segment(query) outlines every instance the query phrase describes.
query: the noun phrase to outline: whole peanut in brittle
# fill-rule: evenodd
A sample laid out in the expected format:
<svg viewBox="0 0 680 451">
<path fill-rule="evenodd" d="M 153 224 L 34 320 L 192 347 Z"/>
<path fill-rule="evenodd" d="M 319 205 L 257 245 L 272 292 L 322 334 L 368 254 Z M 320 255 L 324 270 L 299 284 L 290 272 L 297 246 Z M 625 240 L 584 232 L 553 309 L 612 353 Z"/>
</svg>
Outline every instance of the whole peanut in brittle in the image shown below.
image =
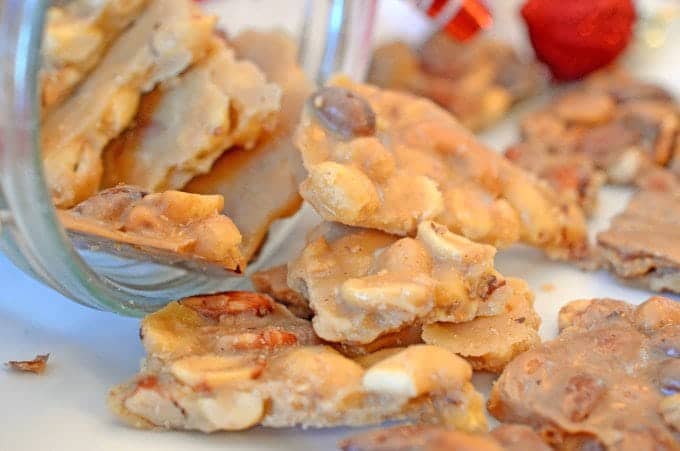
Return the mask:
<svg viewBox="0 0 680 451">
<path fill-rule="evenodd" d="M 325 224 L 312 233 L 302 254 L 288 265 L 288 285 L 308 300 L 314 313 L 313 323 L 316 333 L 325 340 L 353 345 L 368 344 L 381 337 L 418 323 L 469 321 L 479 315 L 494 315 L 502 312 L 513 290 L 493 267 L 494 248 L 488 245 L 478 244 L 450 232 L 443 226 L 426 220 L 419 225 L 416 238 L 401 238 L 373 230 L 352 228 L 335 224 Z"/>
<path fill-rule="evenodd" d="M 680 431 L 678 398 L 680 370 L 680 306 L 670 299 L 654 297 L 636 307 L 621 301 L 602 299 L 573 301 L 562 308 L 559 320 L 561 331 L 558 337 L 518 356 L 507 366 L 493 387 L 488 406 L 490 412 L 500 420 L 529 424 L 551 445 L 560 450 L 585 449 L 630 450 L 679 450 Z"/>
<path fill-rule="evenodd" d="M 450 116 L 427 100 L 354 83 L 340 76 L 312 96 L 303 115 L 296 139 L 308 174 L 301 186 L 301 194 L 324 219 L 350 225 L 371 228 L 402 236 L 413 235 L 420 222 L 433 219 L 471 239 L 500 246 L 520 241 L 545 249 L 549 255 L 559 258 L 575 258 L 583 254 L 586 248 L 584 219 L 581 210 L 572 203 L 560 199 L 552 189 L 482 145 Z M 375 122 L 375 134 L 362 125 Z M 335 122 L 332 128 L 327 125 L 331 117 Z M 354 136 L 353 130 L 361 130 Z"/>
<path fill-rule="evenodd" d="M 113 411 L 132 426 L 200 430 L 206 432 L 244 429 L 258 425 L 277 427 L 301 426 L 306 427 L 376 424 L 388 420 L 417 420 L 479 433 L 486 430 L 481 397 L 470 383 L 472 371 L 466 362 L 444 349 L 426 345 L 413 346 L 380 360 L 365 368 L 329 347 L 320 345 L 308 321 L 297 318 L 266 295 L 247 292 L 228 292 L 219 294 L 193 297 L 174 302 L 143 320 L 140 335 L 148 354 L 139 375 L 111 391 L 109 402 Z"/>
<path fill-rule="evenodd" d="M 192 0 L 153 0 L 131 27 L 121 34 L 101 61 L 73 95 L 46 115 L 41 128 L 43 161 L 46 179 L 55 203 L 59 208 L 68 208 L 96 193 L 100 184 L 102 172 L 101 154 L 106 144 L 129 126 L 137 111 L 141 95 L 150 91 L 159 83 L 173 78 L 206 54 L 212 41 L 214 18 L 201 14 Z"/>
<path fill-rule="evenodd" d="M 132 184 L 151 192 L 183 188 L 192 177 L 207 172 L 222 153 L 236 146 L 251 150 L 263 135 L 274 129 L 280 105 L 281 89 L 274 84 L 267 82 L 263 73 L 251 62 L 236 59 L 233 51 L 220 39 L 215 37 L 209 54 L 176 79 L 160 86 L 142 98 L 134 125 L 108 145 L 103 155 L 104 165 L 103 186 L 114 186 L 120 183 Z"/>
</svg>

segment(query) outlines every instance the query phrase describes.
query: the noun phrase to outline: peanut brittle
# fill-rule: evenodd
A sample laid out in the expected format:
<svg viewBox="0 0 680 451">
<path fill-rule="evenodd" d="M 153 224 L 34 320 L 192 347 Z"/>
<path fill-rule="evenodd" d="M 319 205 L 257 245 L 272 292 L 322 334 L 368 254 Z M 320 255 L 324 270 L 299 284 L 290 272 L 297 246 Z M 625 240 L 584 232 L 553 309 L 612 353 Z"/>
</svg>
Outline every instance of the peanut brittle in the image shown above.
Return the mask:
<svg viewBox="0 0 680 451">
<path fill-rule="evenodd" d="M 287 281 L 287 267 L 282 265 L 265 270 L 257 272 L 251 275 L 251 281 L 255 290 L 268 295 L 284 305 L 296 316 L 307 319 L 311 318 L 313 313 L 309 305 L 309 301 L 288 286 Z"/>
<path fill-rule="evenodd" d="M 237 146 L 247 149 L 253 148 L 262 133 L 273 130 L 280 105 L 281 88 L 266 81 L 260 70 L 250 62 L 236 59 L 233 50 L 228 48 L 223 40 L 216 37 L 210 54 L 177 79 L 162 85 L 142 98 L 135 124 L 118 138 L 111 142 L 104 153 L 104 186 L 113 186 L 120 183 L 131 184 L 152 192 L 182 188 L 193 176 L 208 172 L 215 161 L 225 150 Z"/>
<path fill-rule="evenodd" d="M 307 427 L 376 424 L 388 420 L 412 419 L 477 432 L 486 431 L 482 400 L 470 382 L 472 371 L 465 361 L 444 349 L 427 345 L 414 346 L 378 361 L 366 369 L 327 346 L 319 345 L 309 322 L 295 317 L 266 295 L 244 292 L 229 292 L 219 294 L 193 297 L 174 302 L 143 320 L 140 334 L 148 354 L 138 377 L 111 390 L 109 403 L 115 413 L 134 426 L 200 430 L 205 432 L 244 429 L 257 425 L 276 427 L 302 426 Z"/>
<path fill-rule="evenodd" d="M 588 449 L 617 450 L 680 450 L 680 425 L 677 421 L 680 366 L 680 305 L 670 299 L 655 297 L 636 307 L 622 301 L 595 299 L 567 304 L 560 312 L 561 331 L 559 337 L 520 355 L 508 364 L 493 388 L 489 402 L 489 411 L 501 421 L 511 421 L 530 425 L 551 445 L 560 450 Z"/>
<path fill-rule="evenodd" d="M 631 198 L 626 209 L 612 220 L 608 229 L 597 234 L 597 243 L 606 264 L 613 273 L 624 279 L 642 284 L 655 291 L 669 291 L 680 293 L 680 213 L 680 194 L 660 191 L 640 191 Z"/>
<path fill-rule="evenodd" d="M 187 191 L 208 194 L 221 194 L 225 200 L 225 212 L 235 223 L 243 235 L 241 250 L 248 261 L 254 258 L 265 238 L 270 225 L 275 220 L 294 214 L 302 204 L 298 191 L 299 184 L 304 178 L 304 171 L 299 153 L 292 142 L 292 136 L 305 100 L 312 89 L 312 85 L 298 65 L 296 45 L 289 36 L 281 32 L 262 32 L 246 31 L 230 41 L 236 52 L 237 57 L 254 62 L 263 72 L 269 81 L 278 84 L 282 89 L 281 106 L 276 127 L 268 136 L 263 137 L 253 149 L 236 149 L 226 153 L 216 162 L 209 173 L 195 178 L 183 189 Z"/>
<path fill-rule="evenodd" d="M 316 333 L 325 340 L 353 344 L 367 344 L 382 336 L 420 322 L 425 324 L 439 321 L 454 322 L 468 321 L 479 315 L 493 315 L 503 311 L 512 291 L 503 277 L 493 267 L 495 249 L 488 245 L 478 244 L 450 232 L 445 227 L 430 221 L 420 223 L 416 238 L 400 238 L 374 230 L 352 228 L 336 224 L 324 224 L 314 232 L 302 254 L 288 265 L 288 285 L 309 300 L 314 316 L 312 321 Z"/>
<path fill-rule="evenodd" d="M 571 90 L 559 96 L 543 109 L 528 116 L 522 123 L 522 143 L 511 148 L 509 157 L 522 166 L 548 180 L 558 187 L 563 185 L 562 175 L 546 171 L 544 166 L 535 161 L 554 160 L 568 167 L 575 158 L 588 161 L 590 165 L 605 172 L 609 182 L 659 188 L 660 180 L 663 189 L 680 186 L 671 172 L 662 168 L 669 165 L 680 144 L 678 138 L 680 130 L 680 110 L 670 94 L 658 86 L 633 78 L 622 70 L 612 69 L 595 74 L 584 81 Z M 531 150 L 531 156 L 524 158 L 512 158 L 517 147 L 523 151 Z M 580 193 L 572 187 L 562 190 L 570 196 Z M 590 209 L 588 196 L 583 196 L 584 207 Z M 586 174 L 585 180 L 592 180 L 593 173 L 591 168 Z"/>
<path fill-rule="evenodd" d="M 535 142 L 523 142 L 509 148 L 505 153 L 506 158 L 518 165 L 528 170 L 549 183 L 557 193 L 580 206 L 586 214 L 592 214 L 596 208 L 599 191 L 605 181 L 605 174 L 595 167 L 591 159 L 581 153 L 561 152 L 557 149 L 547 149 Z"/>
<path fill-rule="evenodd" d="M 374 53 L 368 79 L 370 83 L 388 89 L 408 91 L 428 98 L 449 111 L 466 127 L 475 130 L 488 126 L 504 115 L 514 103 L 537 93 L 545 82 L 545 75 L 538 64 L 521 61 L 511 47 L 499 41 L 487 38 L 479 38 L 463 44 L 456 42 L 444 33 L 437 33 L 430 38 L 418 52 L 402 42 L 394 42 L 379 47 Z"/>
<path fill-rule="evenodd" d="M 44 112 L 65 100 L 101 59 L 111 44 L 139 15 L 148 3 L 148 0 L 72 0 L 61 6 L 51 6 L 47 11 L 42 50 L 43 54 L 42 66 L 39 75 L 39 85 L 41 89 L 41 106 Z"/>
<path fill-rule="evenodd" d="M 506 304 L 505 311 L 492 316 L 478 317 L 470 321 L 459 323 L 437 323 L 424 325 L 422 338 L 424 342 L 443 347 L 467 360 L 472 365 L 473 369 L 500 373 L 507 364 L 518 355 L 534 347 L 540 343 L 538 332 L 541 320 L 533 307 L 533 296 L 526 283 L 518 279 L 508 278 L 507 283 L 513 290 L 513 294 Z"/>
<path fill-rule="evenodd" d="M 42 146 L 45 175 L 55 203 L 59 208 L 68 208 L 94 194 L 99 187 L 102 171 L 101 153 L 107 143 L 122 132 L 134 118 L 142 94 L 150 91 L 159 83 L 175 77 L 206 53 L 212 41 L 214 18 L 202 15 L 192 0 L 153 0 L 132 26 L 120 35 L 102 60 L 74 94 L 47 115 L 42 126 Z"/>
<path fill-rule="evenodd" d="M 448 114 L 427 100 L 354 83 L 339 76 L 327 87 L 313 95 L 301 121 L 296 140 L 309 176 L 301 185 L 301 194 L 324 219 L 349 225 L 372 228 L 403 236 L 414 234 L 418 223 L 432 219 L 471 239 L 500 246 L 511 244 L 519 240 L 542 248 L 555 258 L 576 258 L 585 252 L 586 238 L 583 214 L 576 205 L 560 197 L 546 185 L 481 144 Z"/>
<path fill-rule="evenodd" d="M 220 195 L 200 195 L 176 191 L 148 194 L 136 187 L 120 185 L 103 191 L 68 210 L 58 211 L 62 225 L 71 233 L 77 245 L 88 247 L 112 247 L 114 253 L 125 255 L 124 244 L 149 251 L 149 260 L 159 254 L 170 259 L 179 257 L 195 260 L 198 267 L 203 261 L 240 274 L 245 268 L 245 261 L 238 248 L 242 237 L 230 218 L 220 214 L 224 202 Z"/>
<path fill-rule="evenodd" d="M 505 424 L 499 426 L 488 434 L 478 434 L 474 435 L 435 426 L 421 425 L 409 425 L 392 427 L 368 432 L 356 435 L 343 440 L 339 444 L 339 448 L 344 451 L 550 451 L 550 447 L 544 443 L 532 429 L 523 425 Z"/>
<path fill-rule="evenodd" d="M 34 373 L 35 374 L 41 374 L 45 371 L 50 354 L 49 353 L 45 354 L 38 354 L 35 358 L 31 360 L 19 361 L 9 361 L 5 364 L 10 368 L 17 371 Z"/>
</svg>

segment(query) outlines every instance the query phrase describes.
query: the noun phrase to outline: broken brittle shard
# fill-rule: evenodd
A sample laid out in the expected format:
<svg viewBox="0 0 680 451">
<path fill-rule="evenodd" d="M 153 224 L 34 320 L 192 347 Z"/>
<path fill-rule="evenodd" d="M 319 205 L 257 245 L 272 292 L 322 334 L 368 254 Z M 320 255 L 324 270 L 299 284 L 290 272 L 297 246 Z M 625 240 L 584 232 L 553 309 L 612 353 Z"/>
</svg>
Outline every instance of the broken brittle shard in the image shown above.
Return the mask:
<svg viewBox="0 0 680 451">
<path fill-rule="evenodd" d="M 608 299 L 578 300 L 561 308 L 559 320 L 561 331 L 558 337 L 520 355 L 507 366 L 493 387 L 488 404 L 489 411 L 501 421 L 531 425 L 550 444 L 560 450 L 585 449 L 602 449 L 615 450 L 638 449 L 677 450 L 680 436 L 680 389 L 678 385 L 680 345 L 680 306 L 672 300 L 655 296 L 636 307 L 625 302 Z"/>
<path fill-rule="evenodd" d="M 451 230 L 475 241 L 504 246 L 520 241 L 539 247 L 555 258 L 579 258 L 587 251 L 586 234 L 583 212 L 576 204 L 560 197 L 545 184 L 483 145 L 446 112 L 427 100 L 352 82 L 340 76 L 312 96 L 303 115 L 296 139 L 308 174 L 301 186 L 301 194 L 325 220 L 375 229 L 402 236 L 415 234 L 418 223 L 432 219 L 445 225 Z"/>
<path fill-rule="evenodd" d="M 108 399 L 112 410 L 133 426 L 211 431 L 244 429 L 259 425 L 274 427 L 327 427 L 331 426 L 377 424 L 387 420 L 416 420 L 474 432 L 484 432 L 486 427 L 481 396 L 475 391 L 470 381 L 472 370 L 466 362 L 443 348 L 427 345 L 414 346 L 384 358 L 365 368 L 329 347 L 319 344 L 310 323 L 293 315 L 266 295 L 247 292 L 228 292 L 212 295 L 198 296 L 174 302 L 143 320 L 140 332 L 147 354 L 139 375 L 112 390 Z"/>
<path fill-rule="evenodd" d="M 493 267 L 493 258 L 496 251 L 492 246 L 475 243 L 463 237 L 449 232 L 446 227 L 430 221 L 421 222 L 416 238 L 401 238 L 374 230 L 353 228 L 336 224 L 324 224 L 313 233 L 301 255 L 288 265 L 288 285 L 307 299 L 314 313 L 312 321 L 316 333 L 325 340 L 353 344 L 368 344 L 381 337 L 418 323 L 453 322 L 468 321 L 480 315 L 495 315 L 504 311 L 506 303 L 513 294 L 513 289 Z"/>
<path fill-rule="evenodd" d="M 143 252 L 146 259 L 163 263 L 187 260 L 187 265 L 201 268 L 213 265 L 229 272 L 242 273 L 246 263 L 239 249 L 241 235 L 231 220 L 222 214 L 223 200 L 220 195 L 201 195 L 175 191 L 149 194 L 134 186 L 120 185 L 100 192 L 68 210 L 58 210 L 59 219 L 79 247 L 105 249 L 119 255 L 137 257 Z"/>
</svg>

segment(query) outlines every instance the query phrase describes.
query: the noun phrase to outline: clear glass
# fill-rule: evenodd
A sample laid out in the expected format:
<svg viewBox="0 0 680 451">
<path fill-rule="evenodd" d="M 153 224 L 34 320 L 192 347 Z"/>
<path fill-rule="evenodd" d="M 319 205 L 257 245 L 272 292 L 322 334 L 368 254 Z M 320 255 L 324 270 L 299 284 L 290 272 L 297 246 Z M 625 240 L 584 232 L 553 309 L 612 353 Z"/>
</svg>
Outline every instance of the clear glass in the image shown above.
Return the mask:
<svg viewBox="0 0 680 451">
<path fill-rule="evenodd" d="M 127 315 L 140 315 L 158 308 L 173 299 L 193 294 L 236 288 L 243 282 L 243 278 L 224 278 L 177 268 L 126 259 L 92 251 L 79 251 L 74 248 L 57 220 L 43 176 L 40 144 L 40 125 L 38 105 L 37 73 L 40 63 L 40 49 L 45 12 L 49 2 L 45 0 L 0 0 L 0 87 L 3 98 L 0 102 L 0 249 L 21 269 L 73 300 L 87 306 Z M 201 2 L 207 11 L 217 13 L 224 28 L 234 33 L 245 27 L 285 29 L 298 39 L 301 64 L 311 78 L 321 83 L 331 74 L 341 72 L 361 80 L 367 68 L 377 0 L 313 0 L 259 1 L 214 0 Z M 256 261 L 250 265 L 249 272 L 261 267 L 285 241 L 297 219 L 293 217 L 279 223 L 271 230 L 265 246 Z"/>
</svg>

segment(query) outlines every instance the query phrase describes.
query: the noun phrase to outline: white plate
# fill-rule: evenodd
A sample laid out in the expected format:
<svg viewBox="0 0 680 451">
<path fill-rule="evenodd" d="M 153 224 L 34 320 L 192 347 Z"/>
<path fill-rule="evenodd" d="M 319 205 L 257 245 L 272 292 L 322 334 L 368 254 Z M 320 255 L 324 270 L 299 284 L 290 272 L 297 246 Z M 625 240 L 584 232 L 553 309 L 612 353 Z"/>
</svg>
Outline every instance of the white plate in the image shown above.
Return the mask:
<svg viewBox="0 0 680 451">
<path fill-rule="evenodd" d="M 191 433 L 137 431 L 119 424 L 105 406 L 107 389 L 136 373 L 143 351 L 138 339 L 138 320 L 121 317 L 80 307 L 25 276 L 0 255 L 0 361 L 32 358 L 35 354 L 50 352 L 51 358 L 46 374 L 37 376 L 0 370 L 0 450 L 38 449 L 43 450 L 161 450 L 166 451 L 196 449 L 262 450 L 276 448 L 304 450 L 333 449 L 338 438 L 348 435 L 348 429 L 317 431 L 256 429 L 247 432 L 206 435 Z M 543 319 L 541 334 L 546 340 L 556 335 L 556 313 L 562 304 L 575 298 L 613 297 L 639 303 L 648 297 L 650 293 L 624 286 L 604 272 L 586 273 L 565 264 L 546 261 L 538 251 L 523 246 L 500 252 L 496 262 L 502 274 L 525 278 L 535 291 L 537 309 Z M 380 15 L 379 38 L 403 35 L 414 41 L 420 39 L 426 29 L 425 22 L 414 17 L 403 1 L 391 0 L 384 2 Z M 680 92 L 680 82 L 672 62 L 678 60 L 669 49 L 635 53 L 628 58 L 639 74 L 664 82 L 676 92 Z M 595 228 L 606 226 L 608 219 L 625 205 L 628 190 L 607 188 L 602 194 Z M 501 23 L 496 32 L 524 46 L 520 25 L 510 7 L 498 0 L 496 18 Z M 511 117 L 482 137 L 499 150 L 515 139 Z M 479 389 L 488 392 L 492 377 L 480 374 L 475 381 Z M 676 26 L 671 41 L 678 42 L 679 33 Z M 523 112 L 515 111 L 515 118 Z"/>
</svg>

